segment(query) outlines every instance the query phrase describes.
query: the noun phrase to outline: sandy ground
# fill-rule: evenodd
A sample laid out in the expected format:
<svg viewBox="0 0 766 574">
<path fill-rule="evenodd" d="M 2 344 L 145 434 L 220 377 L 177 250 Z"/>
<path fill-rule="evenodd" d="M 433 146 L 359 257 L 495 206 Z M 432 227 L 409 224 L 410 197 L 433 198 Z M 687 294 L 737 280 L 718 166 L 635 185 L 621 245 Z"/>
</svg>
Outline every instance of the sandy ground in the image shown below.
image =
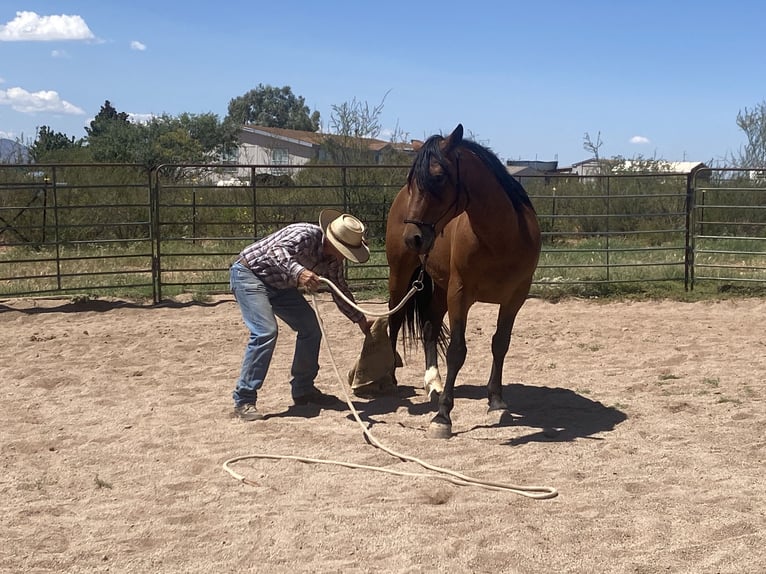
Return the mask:
<svg viewBox="0 0 766 574">
<path fill-rule="evenodd" d="M 402 453 L 485 480 L 553 486 L 561 493 L 553 500 L 536 500 L 443 481 L 284 460 L 246 459 L 232 467 L 256 484 L 239 483 L 221 468 L 232 457 L 262 453 L 315 457 L 411 471 L 420 469 L 368 444 L 346 405 L 320 410 L 292 407 L 287 382 L 293 339 L 283 330 L 274 364 L 258 404 L 268 418 L 248 424 L 231 417 L 230 395 L 247 335 L 231 297 L 222 296 L 206 304 L 179 302 L 154 309 L 115 301 L 12 300 L 0 302 L 0 371 L 3 393 L 0 415 L 0 572 L 393 572 L 766 573 L 765 418 L 766 300 L 687 303 L 659 302 L 528 301 L 519 316 L 504 374 L 513 418 L 488 417 L 484 386 L 488 372 L 494 308 L 478 304 L 471 312 L 468 359 L 461 374 L 453 416 L 455 436 L 447 441 L 424 437 L 434 408 L 423 399 L 421 353 L 411 354 L 399 375 L 399 398 L 353 401 L 376 439 Z M 345 374 L 358 356 L 363 335 L 322 295 L 319 305 L 332 349 L 323 348 L 318 386 L 343 397 L 331 360 Z M 552 439 L 541 430 L 559 429 Z M 382 311 L 379 300 L 366 305 Z"/>
</svg>

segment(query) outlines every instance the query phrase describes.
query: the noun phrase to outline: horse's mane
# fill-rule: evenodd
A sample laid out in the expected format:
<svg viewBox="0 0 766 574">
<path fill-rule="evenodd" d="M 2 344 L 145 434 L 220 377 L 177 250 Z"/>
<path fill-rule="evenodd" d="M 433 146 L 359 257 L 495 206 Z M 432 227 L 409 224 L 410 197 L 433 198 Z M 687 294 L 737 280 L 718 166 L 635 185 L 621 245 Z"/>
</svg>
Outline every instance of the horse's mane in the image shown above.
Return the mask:
<svg viewBox="0 0 766 574">
<path fill-rule="evenodd" d="M 499 183 L 512 202 L 516 211 L 525 206 L 533 209 L 531 201 L 523 186 L 514 178 L 510 174 L 495 154 L 488 148 L 470 139 L 462 139 L 457 147 L 466 149 L 478 157 Z M 430 171 L 431 162 L 436 162 L 447 173 L 447 159 L 444 155 L 439 145 L 444 138 L 439 135 L 433 135 L 426 140 L 418 152 L 408 175 L 408 184 L 414 179 L 419 188 L 427 191 L 433 187 L 428 183 L 434 181 Z"/>
</svg>

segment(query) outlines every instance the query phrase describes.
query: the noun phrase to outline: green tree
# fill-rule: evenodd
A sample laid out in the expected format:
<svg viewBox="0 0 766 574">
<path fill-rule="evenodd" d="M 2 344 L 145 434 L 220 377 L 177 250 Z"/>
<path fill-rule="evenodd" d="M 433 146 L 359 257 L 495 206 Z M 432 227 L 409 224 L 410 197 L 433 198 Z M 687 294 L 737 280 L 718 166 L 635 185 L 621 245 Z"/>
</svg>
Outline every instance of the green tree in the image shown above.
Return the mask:
<svg viewBox="0 0 766 574">
<path fill-rule="evenodd" d="M 176 118 L 177 128 L 187 132 L 190 138 L 198 142 L 206 159 L 216 161 L 226 159 L 236 150 L 238 131 L 238 127 L 233 126 L 229 123 L 220 120 L 216 114 L 211 113 L 195 114 L 183 113 Z"/>
<path fill-rule="evenodd" d="M 86 130 L 89 149 L 95 162 L 137 163 L 152 168 L 165 164 L 218 162 L 227 157 L 236 146 L 236 133 L 231 127 L 220 121 L 217 115 L 212 113 L 198 114 L 184 113 L 178 116 L 163 114 L 141 123 L 131 122 L 127 113 L 117 111 L 108 100 Z"/>
<path fill-rule="evenodd" d="M 178 116 L 163 115 L 153 118 L 144 124 L 139 124 L 139 131 L 142 144 L 136 151 L 136 162 L 152 167 L 165 163 L 195 163 L 218 162 L 226 158 L 236 145 L 235 134 L 215 114 L 209 113 L 199 115 L 184 113 Z"/>
<path fill-rule="evenodd" d="M 320 127 L 320 115 L 318 111 L 311 112 L 302 96 L 296 96 L 288 85 L 281 88 L 259 84 L 256 88 L 249 91 L 243 95 L 232 99 L 229 103 L 227 116 L 224 121 L 237 127 L 246 124 L 252 124 L 267 127 L 273 127 L 316 132 Z"/>
<path fill-rule="evenodd" d="M 85 129 L 88 138 L 96 137 L 100 136 L 113 129 L 116 125 L 121 126 L 130 125 L 129 114 L 123 112 L 119 112 L 114 108 L 109 100 L 106 100 L 99 112 Z"/>
<path fill-rule="evenodd" d="M 132 163 L 136 162 L 136 153 L 142 144 L 138 126 L 129 120 L 129 114 L 117 111 L 107 99 L 99 112 L 85 129 L 87 135 L 86 140 L 93 159 L 97 162 L 119 162 Z"/>
<path fill-rule="evenodd" d="M 33 143 L 29 147 L 29 151 L 31 159 L 38 163 L 49 162 L 59 162 L 76 161 L 86 154 L 81 154 L 83 143 L 83 139 L 76 140 L 74 136 L 70 137 L 61 132 L 55 132 L 48 126 L 42 126 L 37 129 L 36 137 Z"/>
</svg>

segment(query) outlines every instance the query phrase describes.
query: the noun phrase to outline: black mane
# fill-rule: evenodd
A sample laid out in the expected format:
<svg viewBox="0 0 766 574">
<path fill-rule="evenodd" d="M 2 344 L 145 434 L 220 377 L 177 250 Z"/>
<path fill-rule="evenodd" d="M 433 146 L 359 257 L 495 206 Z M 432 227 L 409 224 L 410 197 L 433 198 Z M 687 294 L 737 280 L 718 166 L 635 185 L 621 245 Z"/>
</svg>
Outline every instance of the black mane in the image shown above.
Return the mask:
<svg viewBox="0 0 766 574">
<path fill-rule="evenodd" d="M 517 210 L 525 206 L 533 208 L 530 198 L 521 184 L 513 178 L 499 159 L 490 149 L 469 139 L 464 139 L 458 144 L 457 149 L 465 149 L 477 156 L 499 182 Z M 418 152 L 408 175 L 408 184 L 414 180 L 420 189 L 434 191 L 434 178 L 431 174 L 430 167 L 432 162 L 437 163 L 442 169 L 444 173 L 448 173 L 448 160 L 442 152 L 439 144 L 445 139 L 439 135 L 433 135 L 427 139 Z"/>
</svg>

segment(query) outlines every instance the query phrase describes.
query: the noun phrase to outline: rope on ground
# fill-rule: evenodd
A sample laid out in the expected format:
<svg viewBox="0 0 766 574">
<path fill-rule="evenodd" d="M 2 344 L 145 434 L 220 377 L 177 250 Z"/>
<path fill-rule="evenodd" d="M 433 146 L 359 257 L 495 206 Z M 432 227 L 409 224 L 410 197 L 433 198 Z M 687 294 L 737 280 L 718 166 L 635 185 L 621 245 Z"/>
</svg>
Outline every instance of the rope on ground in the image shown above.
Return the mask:
<svg viewBox="0 0 766 574">
<path fill-rule="evenodd" d="M 354 463 L 289 455 L 266 454 L 260 453 L 231 458 L 223 463 L 223 469 L 238 481 L 253 486 L 258 486 L 255 482 L 231 469 L 231 465 L 242 460 L 255 459 L 291 460 L 306 463 L 335 465 L 349 468 L 375 471 L 407 477 L 424 478 L 434 478 L 446 481 L 459 486 L 474 486 L 490 490 L 506 492 L 534 499 L 549 499 L 557 496 L 558 492 L 555 488 L 544 486 L 525 486 L 482 480 L 431 464 L 414 457 L 396 451 L 382 444 L 372 433 L 366 424 L 361 420 L 359 413 L 349 395 L 337 366 L 317 304 L 316 296 L 312 294 L 314 309 L 317 316 L 324 343 L 329 355 L 334 372 L 343 392 L 345 400 L 353 416 L 372 445 L 396 458 L 415 463 L 432 472 L 428 473 L 401 471 L 383 467 L 363 465 Z M 362 312 L 367 313 L 357 307 Z"/>
</svg>

